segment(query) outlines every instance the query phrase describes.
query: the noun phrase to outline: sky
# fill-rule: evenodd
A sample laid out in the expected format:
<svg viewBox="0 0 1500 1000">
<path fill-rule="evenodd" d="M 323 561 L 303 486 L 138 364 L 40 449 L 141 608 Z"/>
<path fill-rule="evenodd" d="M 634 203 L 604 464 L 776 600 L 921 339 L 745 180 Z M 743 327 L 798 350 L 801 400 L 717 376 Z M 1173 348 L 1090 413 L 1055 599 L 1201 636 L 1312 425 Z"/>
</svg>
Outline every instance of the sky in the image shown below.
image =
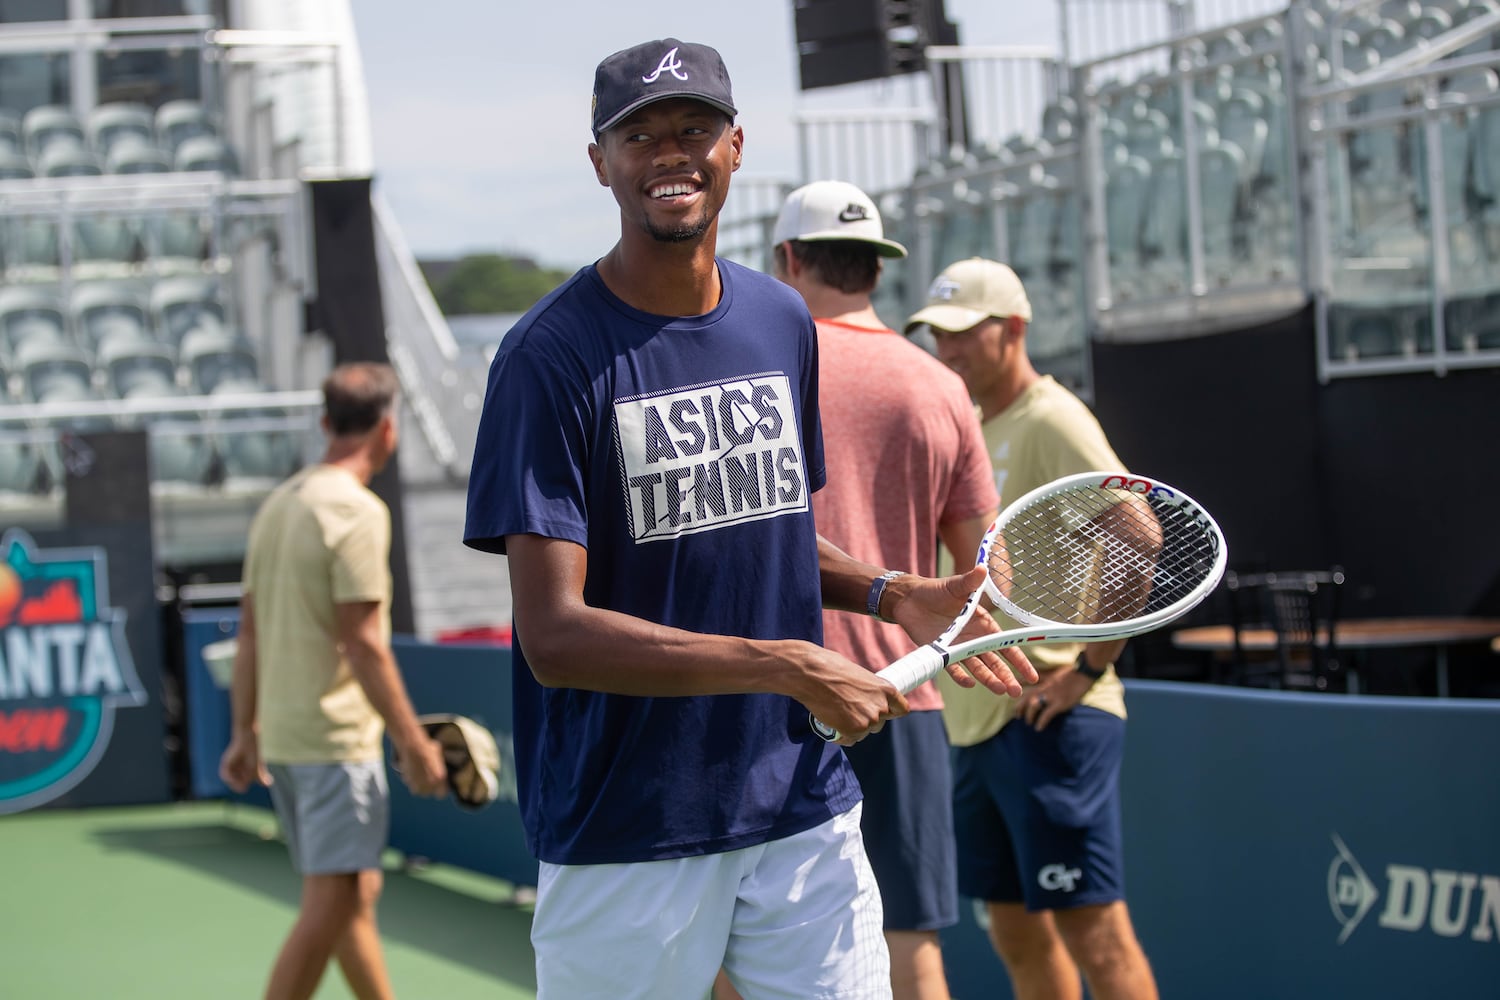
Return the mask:
<svg viewBox="0 0 1500 1000">
<path fill-rule="evenodd" d="M 709 44 L 720 50 L 729 71 L 746 139 L 741 175 L 797 182 L 798 160 L 793 116 L 798 109 L 848 106 L 848 91 L 798 91 L 791 0 L 698 0 L 697 4 L 651 0 L 355 0 L 351 3 L 370 102 L 376 184 L 419 259 L 453 257 L 474 252 L 512 253 L 531 257 L 546 266 L 571 269 L 598 258 L 614 244 L 620 225 L 611 192 L 596 183 L 587 155 L 589 109 L 594 69 L 603 56 L 638 43 L 665 36 Z M 1053 4 L 993 0 L 945 0 L 964 44 L 1057 45 Z"/>
</svg>

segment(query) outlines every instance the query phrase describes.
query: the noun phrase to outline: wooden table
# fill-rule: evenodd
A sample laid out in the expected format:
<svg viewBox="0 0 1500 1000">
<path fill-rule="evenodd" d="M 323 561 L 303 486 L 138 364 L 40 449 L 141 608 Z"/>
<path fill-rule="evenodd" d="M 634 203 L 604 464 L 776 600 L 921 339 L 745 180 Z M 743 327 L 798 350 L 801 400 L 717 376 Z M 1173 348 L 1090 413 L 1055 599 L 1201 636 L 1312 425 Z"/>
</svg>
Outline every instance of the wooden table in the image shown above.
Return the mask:
<svg viewBox="0 0 1500 1000">
<path fill-rule="evenodd" d="M 1392 617 L 1339 621 L 1335 627 L 1337 647 L 1347 650 L 1431 646 L 1436 654 L 1437 692 L 1441 698 L 1449 695 L 1447 652 L 1448 646 L 1487 642 L 1500 653 L 1500 619 L 1459 617 Z M 1209 652 L 1232 652 L 1235 648 L 1234 632 L 1230 625 L 1212 625 L 1179 630 L 1172 633 L 1172 643 L 1179 649 Z M 1274 629 L 1264 627 L 1241 630 L 1240 648 L 1252 652 L 1269 652 L 1277 648 Z"/>
</svg>

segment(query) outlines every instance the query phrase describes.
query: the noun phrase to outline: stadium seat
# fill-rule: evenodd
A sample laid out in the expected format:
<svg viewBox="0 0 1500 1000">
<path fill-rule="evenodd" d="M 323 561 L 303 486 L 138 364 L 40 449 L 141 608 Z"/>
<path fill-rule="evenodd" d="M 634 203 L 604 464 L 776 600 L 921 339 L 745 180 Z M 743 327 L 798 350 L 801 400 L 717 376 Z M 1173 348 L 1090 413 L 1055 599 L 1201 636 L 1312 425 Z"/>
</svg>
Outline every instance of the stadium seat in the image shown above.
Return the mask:
<svg viewBox="0 0 1500 1000">
<path fill-rule="evenodd" d="M 21 136 L 21 127 L 19 118 L 7 111 L 0 110 L 0 150 L 8 150 L 25 152 Z"/>
<path fill-rule="evenodd" d="M 1185 156 L 1175 150 L 1150 163 L 1149 211 L 1142 222 L 1141 250 L 1146 282 L 1158 293 L 1181 294 L 1188 292 L 1190 275 L 1188 191 Z M 1236 236 L 1244 203 L 1238 149 L 1231 144 L 1201 143 L 1198 150 L 1198 187 L 1204 278 L 1211 285 L 1226 285 L 1237 279 Z"/>
<path fill-rule="evenodd" d="M 1138 103 L 1137 107 L 1146 112 L 1158 112 L 1163 115 L 1169 128 L 1177 123 L 1181 114 L 1181 94 L 1179 85 L 1176 79 L 1151 73 L 1138 78 L 1135 90 Z"/>
<path fill-rule="evenodd" d="M 152 483 L 159 484 L 206 486 L 222 478 L 222 459 L 218 456 L 210 435 L 202 432 L 200 422 L 192 415 L 160 416 L 152 421 L 149 442 L 149 455 Z M 181 391 L 175 388 L 157 393 L 153 387 L 135 391 L 127 398 L 141 401 L 181 395 Z"/>
<path fill-rule="evenodd" d="M 1075 277 L 1082 275 L 1082 198 L 1078 181 L 1079 172 L 1077 159 L 1068 159 L 1052 163 L 1050 176 L 1056 177 L 1056 186 L 1051 189 L 1053 200 L 1053 215 L 1051 247 L 1051 268 L 1054 280 L 1066 286 L 1064 290 L 1069 301 L 1065 306 L 1069 309 L 1074 308 L 1072 283 Z"/>
<path fill-rule="evenodd" d="M 135 220 L 116 216 L 79 217 L 73 224 L 71 249 L 75 276 L 84 278 L 121 276 L 130 272 L 133 264 L 141 259 L 139 227 Z"/>
<path fill-rule="evenodd" d="M 1048 177 L 1038 169 L 1015 174 L 1014 194 L 1006 200 L 1007 236 L 1009 263 L 1027 286 L 1044 280 L 1053 257 L 1053 243 L 1056 230 L 1056 215 L 1057 201 L 1054 195 L 1056 180 Z"/>
<path fill-rule="evenodd" d="M 280 481 L 302 465 L 301 447 L 295 434 L 284 431 L 244 430 L 234 427 L 232 418 L 226 418 L 226 427 L 218 436 L 217 447 L 224 460 L 226 478 L 229 483 L 246 480 L 262 483 Z M 253 378 L 227 378 L 215 386 L 212 396 L 254 395 L 268 392 L 268 386 Z M 241 415 L 250 420 L 280 417 L 279 413 L 272 411 L 247 411 Z"/>
<path fill-rule="evenodd" d="M 1079 113 L 1076 103 L 1068 95 L 1060 95 L 1057 100 L 1050 103 L 1043 109 L 1041 119 L 1041 136 L 1055 146 L 1059 144 L 1071 141 L 1075 138 Z"/>
<path fill-rule="evenodd" d="M 169 153 L 174 153 L 184 140 L 195 137 L 217 135 L 217 130 L 212 117 L 200 102 L 191 100 L 173 100 L 162 104 L 155 113 L 155 126 L 158 144 Z"/>
<path fill-rule="evenodd" d="M 1453 13 L 1453 23 L 1455 28 L 1463 25 L 1474 19 L 1495 13 L 1500 7 L 1500 3 L 1495 0 L 1473 0 Z M 1453 53 L 1450 58 L 1481 54 L 1492 50 L 1497 47 L 1497 36 L 1492 34 L 1480 36 Z"/>
<path fill-rule="evenodd" d="M 1250 48 L 1242 34 L 1236 29 L 1229 29 L 1221 33 L 1216 34 L 1207 41 L 1205 48 L 1205 59 L 1210 62 L 1230 61 L 1250 54 Z"/>
<path fill-rule="evenodd" d="M 1383 62 L 1387 62 L 1404 52 L 1409 46 L 1405 27 L 1399 22 L 1386 19 L 1361 34 L 1361 44 L 1375 52 Z"/>
<path fill-rule="evenodd" d="M 1198 158 L 1203 230 L 1202 237 L 1205 272 L 1210 281 L 1225 283 L 1235 275 L 1237 248 L 1244 240 L 1237 230 L 1243 222 L 1244 199 L 1242 154 L 1238 147 L 1228 142 L 1201 149 Z"/>
<path fill-rule="evenodd" d="M 1432 40 L 1452 29 L 1453 25 L 1452 17 L 1445 11 L 1439 8 L 1428 7 L 1423 9 L 1419 15 L 1409 23 L 1408 34 L 1415 39 Z"/>
<path fill-rule="evenodd" d="M 150 313 L 157 335 L 170 346 L 179 347 L 185 334 L 195 327 L 206 323 L 223 327 L 226 320 L 225 309 L 219 298 L 218 284 L 213 278 L 183 275 L 164 278 L 156 282 L 150 293 L 149 302 Z"/>
<path fill-rule="evenodd" d="M 80 344 L 90 351 L 96 351 L 109 338 L 125 333 L 145 339 L 152 339 L 146 305 L 140 291 L 132 285 L 112 282 L 83 282 L 75 286 L 70 303 L 74 329 Z"/>
<path fill-rule="evenodd" d="M 1250 189 L 1262 175 L 1270 128 L 1264 101 L 1256 92 L 1244 88 L 1236 90 L 1230 100 L 1219 110 L 1218 121 L 1219 137 L 1221 141 L 1233 143 L 1241 152 L 1245 183 Z"/>
<path fill-rule="evenodd" d="M 1475 170 L 1473 182 L 1482 206 L 1481 222 L 1484 233 L 1484 241 L 1492 261 L 1500 264 L 1500 107 L 1490 106 L 1480 111 L 1474 135 L 1475 151 L 1474 156 Z"/>
<path fill-rule="evenodd" d="M 1330 309 L 1330 349 L 1336 359 L 1348 360 L 1408 357 L 1431 351 L 1430 305 L 1415 305 Z"/>
<path fill-rule="evenodd" d="M 1097 122 L 1100 146 L 1107 169 L 1117 158 L 1126 156 L 1125 141 L 1128 130 L 1124 122 L 1115 118 L 1104 118 Z"/>
<path fill-rule="evenodd" d="M 159 274 L 174 272 L 197 272 L 202 270 L 210 252 L 210 219 L 203 214 L 191 211 L 167 211 L 150 216 L 146 223 L 147 253 L 152 270 Z"/>
<path fill-rule="evenodd" d="M 1174 146 L 1170 123 L 1164 112 L 1148 108 L 1126 120 L 1127 130 L 1125 146 L 1131 156 L 1140 158 L 1148 163 L 1171 153 Z"/>
<path fill-rule="evenodd" d="M 1140 266 L 1140 239 L 1150 187 L 1150 170 L 1146 162 L 1136 157 L 1127 157 L 1109 167 L 1106 184 L 1105 209 L 1111 281 L 1117 298 L 1127 298 Z"/>
<path fill-rule="evenodd" d="M 33 339 L 19 346 L 14 353 L 14 365 L 20 374 L 27 399 L 37 403 L 57 403 L 93 400 L 97 397 L 92 384 L 92 371 L 83 353 L 70 343 L 50 343 Z"/>
<path fill-rule="evenodd" d="M 148 173 L 163 173 L 172 171 L 171 161 L 165 153 L 153 144 L 128 138 L 123 138 L 112 146 L 105 160 L 106 171 L 115 175 L 130 175 Z"/>
<path fill-rule="evenodd" d="M 38 176 L 50 178 L 80 176 L 100 176 L 103 171 L 98 159 L 83 145 L 70 145 L 54 141 L 36 158 Z"/>
<path fill-rule="evenodd" d="M 154 118 L 152 110 L 143 104 L 124 102 L 113 102 L 98 105 L 87 113 L 85 125 L 91 147 L 101 161 L 107 161 L 117 142 L 130 138 L 149 145 L 155 142 Z"/>
<path fill-rule="evenodd" d="M 1490 351 L 1500 349 L 1500 304 L 1494 290 L 1490 290 L 1488 294 L 1467 296 L 1448 301 L 1445 306 L 1446 349 L 1471 354 L 1481 350 Z"/>
<path fill-rule="evenodd" d="M 179 171 L 209 171 L 231 175 L 238 174 L 237 160 L 233 152 L 223 140 L 215 136 L 204 135 L 186 138 L 177 146 L 173 162 L 174 168 Z"/>
<path fill-rule="evenodd" d="M 191 387 L 199 393 L 210 394 L 222 383 L 253 381 L 258 377 L 258 363 L 253 348 L 242 336 L 222 326 L 199 326 L 188 332 L 184 337 L 178 353 L 179 363 L 187 370 Z"/>
<path fill-rule="evenodd" d="M 55 277 L 60 264 L 58 224 L 54 216 L 19 216 L 8 218 L 0 217 L 0 232 L 4 232 L 7 274 L 14 278 L 28 279 Z"/>
<path fill-rule="evenodd" d="M 1329 42 L 1338 46 L 1336 51 L 1340 69 L 1341 78 L 1359 75 L 1379 64 L 1380 60 L 1379 54 L 1363 45 L 1358 35 L 1351 30 L 1345 29 Z M 1335 51 L 1330 47 L 1330 60 Z"/>
<path fill-rule="evenodd" d="M 35 445 L 29 442 L 16 440 L 0 440 L 0 493 L 33 495 L 47 492 L 52 478 Z"/>
<path fill-rule="evenodd" d="M 114 395 L 122 399 L 177 394 L 177 367 L 171 351 L 160 343 L 142 335 L 121 334 L 112 335 L 101 344 L 96 356 L 96 366 L 104 372 L 107 384 Z"/>
<path fill-rule="evenodd" d="M 59 105 L 43 105 L 27 111 L 22 120 L 21 132 L 25 150 L 37 163 L 46 150 L 57 145 L 83 147 L 85 139 L 82 124 L 71 108 Z"/>
<path fill-rule="evenodd" d="M 20 150 L 0 146 L 0 180 L 29 179 L 33 177 L 34 173 L 29 160 Z"/>
<path fill-rule="evenodd" d="M 1480 176 L 1485 166 L 1480 161 L 1480 117 L 1466 106 L 1450 110 L 1439 119 L 1440 146 L 1443 159 L 1443 191 L 1451 289 L 1458 291 L 1491 289 L 1499 285 L 1487 247 L 1484 221 L 1485 197 L 1481 192 Z M 1415 146 L 1416 193 L 1418 209 L 1424 219 L 1430 209 L 1428 156 L 1425 142 Z"/>
<path fill-rule="evenodd" d="M 1494 69 L 1476 68 L 1458 72 L 1450 76 L 1444 77 L 1440 82 L 1441 87 L 1440 102 L 1450 105 L 1465 105 L 1488 98 L 1500 91 L 1500 77 Z"/>
<path fill-rule="evenodd" d="M 970 187 L 966 181 L 960 179 L 941 187 L 935 200 L 934 225 L 938 260 L 955 261 L 975 256 L 992 257 L 996 251 L 993 205 L 985 193 Z"/>
<path fill-rule="evenodd" d="M 1053 153 L 1050 142 L 1039 136 L 1035 136 L 1024 133 L 1014 133 L 1003 142 L 1003 146 L 1015 159 L 1019 160 L 1029 157 L 1050 157 Z"/>
<path fill-rule="evenodd" d="M 1150 168 L 1146 200 L 1150 207 L 1142 219 L 1139 242 L 1142 289 L 1150 295 L 1180 295 L 1189 291 L 1188 218 L 1186 208 L 1187 182 L 1182 154 L 1171 149 L 1148 161 Z"/>
<path fill-rule="evenodd" d="M 1415 19 L 1420 14 L 1422 7 L 1420 0 L 1381 0 L 1373 9 L 1374 15 L 1381 21 L 1390 21 L 1404 25 Z M 1364 4 L 1367 8 L 1372 5 Z"/>
<path fill-rule="evenodd" d="M 45 289 L 23 286 L 0 287 L 0 335 L 3 339 L 3 348 L 13 360 L 22 344 L 32 340 L 64 344 L 68 343 L 65 314 L 56 293 Z"/>
<path fill-rule="evenodd" d="M 1283 44 L 1283 29 L 1279 20 L 1267 19 L 1255 25 L 1245 32 L 1245 43 L 1252 52 L 1261 53 L 1272 52 L 1279 53 L 1280 49 Z"/>
</svg>

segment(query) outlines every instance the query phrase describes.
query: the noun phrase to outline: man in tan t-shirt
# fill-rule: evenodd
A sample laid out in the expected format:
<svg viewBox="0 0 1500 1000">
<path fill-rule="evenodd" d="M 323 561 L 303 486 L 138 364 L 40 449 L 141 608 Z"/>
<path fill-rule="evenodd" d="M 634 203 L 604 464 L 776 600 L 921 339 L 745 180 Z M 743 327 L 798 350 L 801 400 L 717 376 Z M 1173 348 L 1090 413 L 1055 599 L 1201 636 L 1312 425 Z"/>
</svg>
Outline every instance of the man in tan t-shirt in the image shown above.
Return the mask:
<svg viewBox="0 0 1500 1000">
<path fill-rule="evenodd" d="M 388 727 L 407 787 L 416 795 L 444 795 L 446 774 L 441 747 L 419 726 L 390 648 L 390 512 L 367 484 L 386 464 L 396 448 L 396 377 L 388 364 L 356 363 L 338 367 L 325 379 L 323 427 L 330 440 L 323 461 L 298 472 L 269 495 L 251 524 L 242 582 L 243 594 L 231 693 L 233 735 L 219 766 L 224 782 L 241 793 L 255 780 L 268 785 L 303 889 L 300 913 L 276 960 L 265 995 L 273 1000 L 312 997 L 331 957 L 336 957 L 353 993 L 363 1000 L 392 997 L 375 922 L 375 908 L 382 884 L 380 856 L 387 842 L 390 815 L 381 736 Z"/>
<path fill-rule="evenodd" d="M 960 892 L 987 902 L 991 940 L 1008 969 L 1018 1000 L 1078 1000 L 1080 970 L 1095 1000 L 1156 1000 L 1154 977 L 1133 930 L 1124 898 L 1118 775 L 1123 752 L 1125 706 L 1122 686 L 1113 665 L 1125 642 L 1027 647 L 1042 677 L 1018 699 L 978 698 L 940 675 L 945 721 L 954 747 L 954 792 Z M 1009 266 L 973 257 L 950 265 L 930 286 L 927 305 L 908 320 L 907 333 L 925 324 L 934 336 L 938 357 L 963 378 L 981 414 L 984 435 L 1003 505 L 1060 476 L 1099 469 L 1124 469 L 1093 415 L 1075 395 L 1033 367 L 1024 341 L 1032 312 L 1023 285 Z"/>
</svg>

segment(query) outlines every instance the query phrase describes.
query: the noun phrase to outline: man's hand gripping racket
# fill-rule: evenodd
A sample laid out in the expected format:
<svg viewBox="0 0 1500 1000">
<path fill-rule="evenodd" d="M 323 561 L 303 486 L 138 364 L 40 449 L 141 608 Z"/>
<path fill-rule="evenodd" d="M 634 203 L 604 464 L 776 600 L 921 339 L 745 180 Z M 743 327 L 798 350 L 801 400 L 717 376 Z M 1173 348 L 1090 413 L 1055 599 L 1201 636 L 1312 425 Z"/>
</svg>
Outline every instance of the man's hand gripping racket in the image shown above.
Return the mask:
<svg viewBox="0 0 1500 1000">
<path fill-rule="evenodd" d="M 975 655 L 1017 645 L 1123 639 L 1158 628 L 1189 611 L 1217 586 L 1226 565 L 1227 547 L 1216 521 L 1198 504 L 1175 487 L 1128 473 L 1097 471 L 1068 476 L 1039 487 L 1007 506 L 990 526 L 979 547 L 976 563 L 989 571 L 983 585 L 972 592 L 951 625 L 932 642 L 895 661 L 877 674 L 905 694 L 935 676 L 949 665 Z M 957 641 L 983 600 L 1020 626 L 964 641 Z M 837 741 L 840 733 L 813 718 L 812 727 L 824 740 Z"/>
</svg>

